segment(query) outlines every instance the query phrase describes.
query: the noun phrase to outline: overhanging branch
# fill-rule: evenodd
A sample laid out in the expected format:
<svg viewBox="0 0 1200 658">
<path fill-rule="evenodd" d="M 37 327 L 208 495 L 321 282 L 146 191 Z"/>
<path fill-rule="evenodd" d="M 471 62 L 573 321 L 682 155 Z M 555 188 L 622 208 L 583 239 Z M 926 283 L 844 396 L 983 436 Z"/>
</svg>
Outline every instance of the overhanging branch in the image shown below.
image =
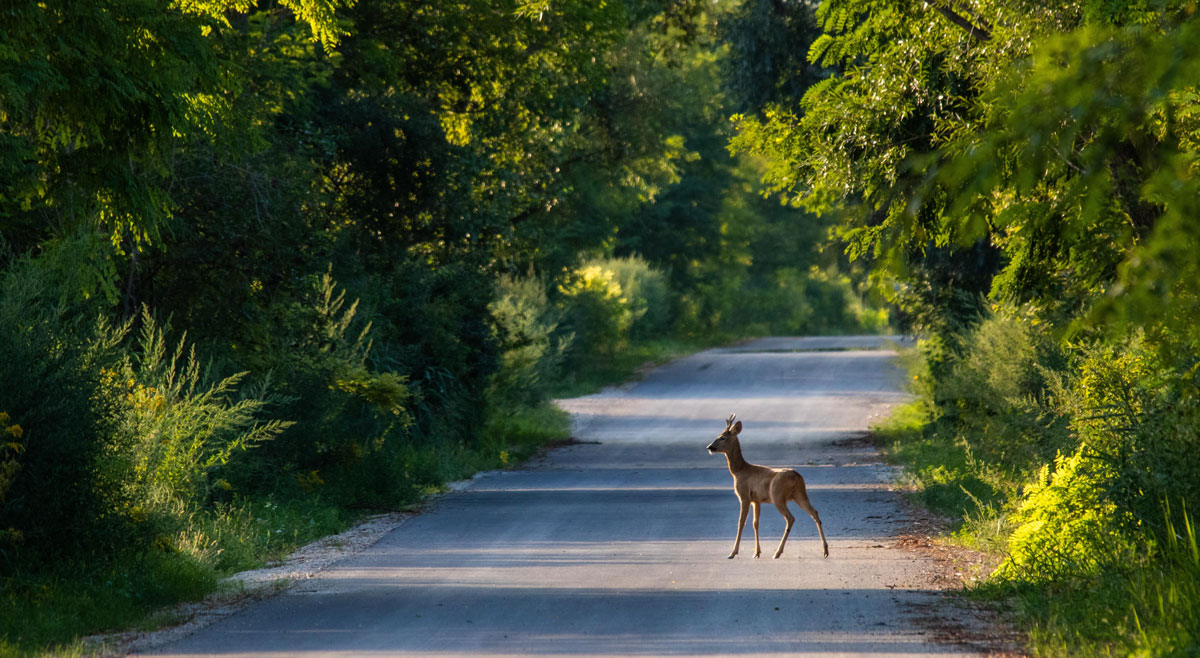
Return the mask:
<svg viewBox="0 0 1200 658">
<path fill-rule="evenodd" d="M 934 8 L 948 20 L 955 25 L 961 28 L 973 37 L 976 41 L 981 43 L 990 41 L 992 36 L 990 31 L 970 21 L 949 7 L 940 3 L 934 3 Z"/>
</svg>

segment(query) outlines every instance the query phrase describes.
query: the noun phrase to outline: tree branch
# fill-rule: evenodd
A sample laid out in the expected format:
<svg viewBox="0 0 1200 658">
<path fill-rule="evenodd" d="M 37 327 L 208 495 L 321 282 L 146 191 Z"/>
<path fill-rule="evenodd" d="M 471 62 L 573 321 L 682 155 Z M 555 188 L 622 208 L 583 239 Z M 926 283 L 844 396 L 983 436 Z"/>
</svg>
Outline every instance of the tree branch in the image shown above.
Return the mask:
<svg viewBox="0 0 1200 658">
<path fill-rule="evenodd" d="M 952 23 L 966 31 L 969 34 L 979 43 L 990 41 L 992 36 L 990 31 L 971 22 L 949 7 L 939 3 L 933 5 L 936 10 Z"/>
<path fill-rule="evenodd" d="M 533 204 L 509 219 L 509 223 L 514 226 L 529 218 L 538 212 L 543 211 L 546 204 L 543 200 Z"/>
</svg>

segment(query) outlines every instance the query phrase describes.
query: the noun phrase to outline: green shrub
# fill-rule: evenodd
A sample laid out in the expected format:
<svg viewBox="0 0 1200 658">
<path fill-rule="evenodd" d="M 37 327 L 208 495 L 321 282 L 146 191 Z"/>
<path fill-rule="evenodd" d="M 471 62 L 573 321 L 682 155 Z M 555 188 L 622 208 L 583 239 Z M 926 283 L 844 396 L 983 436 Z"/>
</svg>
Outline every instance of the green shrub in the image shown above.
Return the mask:
<svg viewBox="0 0 1200 658">
<path fill-rule="evenodd" d="M 562 283 L 558 285 L 559 298 L 558 305 L 562 309 L 565 327 L 574 334 L 574 338 L 568 351 L 568 358 L 572 365 L 578 365 L 605 356 L 611 356 L 625 344 L 633 318 L 628 301 L 614 273 L 598 265 L 591 265 L 569 272 Z"/>
<path fill-rule="evenodd" d="M 719 333 L 742 336 L 773 335 L 824 335 L 844 333 L 878 333 L 888 327 L 888 312 L 883 309 L 872 309 L 855 293 L 851 280 L 845 276 L 834 274 L 815 266 L 805 270 L 789 267 L 777 268 L 764 279 L 734 276 L 698 286 L 697 293 L 685 296 L 680 316 L 684 330 L 693 333 Z"/>
<path fill-rule="evenodd" d="M 560 375 L 564 352 L 570 345 L 572 335 L 562 335 L 557 332 L 561 311 L 550 304 L 543 279 L 531 275 L 526 277 L 503 276 L 497 281 L 496 297 L 489 307 L 501 346 L 500 365 L 489 385 L 489 398 L 492 404 L 504 407 L 537 405 L 548 396 L 551 385 Z"/>
<path fill-rule="evenodd" d="M 1018 510 L 1013 517 L 1016 527 L 1009 540 L 1009 555 L 995 574 L 1004 580 L 1051 581 L 1093 576 L 1134 563 L 1136 556 L 1134 538 L 1127 532 L 1131 519 L 1106 497 L 1105 492 L 1117 475 L 1110 465 L 1087 454 L 1082 445 L 1073 455 L 1056 459 L 1052 475 L 1048 467 L 1043 469 L 1039 480 L 1028 488 Z"/>
<path fill-rule="evenodd" d="M 433 268 L 419 262 L 397 263 L 393 271 L 373 273 L 355 289 L 371 312 L 373 346 L 366 362 L 371 370 L 406 376 L 413 396 L 409 409 L 412 424 L 394 438 L 423 442 L 471 443 L 477 439 L 486 411 L 481 401 L 498 366 L 500 347 L 488 307 L 495 295 L 495 281 L 485 269 L 459 263 L 449 263 Z"/>
<path fill-rule="evenodd" d="M 226 472 L 234 493 L 276 494 L 297 496 L 312 495 L 328 486 L 350 501 L 385 500 L 393 490 L 396 472 L 390 445 L 401 439 L 411 422 L 411 408 L 419 402 L 406 375 L 370 367 L 373 325 L 358 318 L 358 302 L 347 303 L 345 291 L 339 288 L 329 272 L 313 279 L 308 299 L 284 308 L 290 332 L 275 337 L 252 361 L 263 377 L 258 386 L 269 385 L 280 393 L 275 415 L 295 422 L 251 457 L 235 456 Z"/>
<path fill-rule="evenodd" d="M 1032 317 L 1010 312 L 987 318 L 957 342 L 943 337 L 924 341 L 912 380 L 934 412 L 915 429 L 897 435 L 892 453 L 909 464 L 924 496 L 945 512 L 964 517 L 959 536 L 972 545 L 999 546 L 1005 559 L 981 592 L 998 594 L 1014 602 L 1029 628 L 1037 655 L 1192 655 L 1200 644 L 1200 571 L 1189 510 L 1200 504 L 1200 451 L 1195 450 L 1200 404 L 1194 384 L 1197 359 L 1194 351 L 1174 336 L 1138 331 L 1123 337 L 1093 337 L 1073 343 L 1059 342 Z M 972 481 L 989 485 L 991 493 L 977 489 Z"/>
<path fill-rule="evenodd" d="M 1072 416 L 1072 428 L 1087 456 L 1113 470 L 1112 481 L 1105 487 L 1105 496 L 1143 530 L 1158 536 L 1165 534 L 1160 507 L 1164 500 L 1180 500 L 1192 510 L 1200 506 L 1200 451 L 1196 450 L 1197 429 L 1200 425 L 1200 399 L 1189 392 L 1191 375 L 1178 372 L 1162 359 L 1161 345 L 1152 343 L 1139 331 L 1125 340 L 1098 343 L 1081 351 L 1077 376 L 1059 383 L 1058 394 L 1063 410 Z"/>
<path fill-rule="evenodd" d="M 930 390 L 946 418 L 957 424 L 966 444 L 977 458 L 1015 472 L 1031 474 L 1054 458 L 1060 450 L 1070 450 L 1073 444 L 1068 429 L 1069 416 L 1057 404 L 1050 387 L 1065 373 L 1065 358 L 1055 343 L 1024 318 L 998 314 L 988 316 L 952 350 L 945 349 L 937 357 L 941 359 L 939 375 Z"/>
<path fill-rule="evenodd" d="M 613 280 L 619 287 L 629 309 L 631 317 L 629 332 L 630 338 L 639 339 L 662 337 L 671 323 L 671 292 L 667 276 L 653 267 L 645 260 L 637 256 L 628 256 L 593 260 L 586 263 L 584 269 L 595 267 L 612 273 Z"/>
<path fill-rule="evenodd" d="M 24 436 L 24 429 L 19 424 L 11 423 L 11 417 L 7 412 L 0 410 L 0 461 L 0 502 L 1 506 L 4 502 L 20 467 L 19 457 L 25 451 Z"/>
<path fill-rule="evenodd" d="M 684 336 L 695 337 L 706 337 L 727 334 L 733 326 L 744 336 L 757 336 L 766 333 L 766 327 L 747 320 L 745 316 L 747 309 L 754 308 L 754 302 L 749 301 L 746 285 L 748 280 L 743 272 L 735 270 L 698 282 L 689 290 L 682 291 L 676 304 L 675 321 L 676 331 Z"/>
<path fill-rule="evenodd" d="M 1192 656 L 1200 652 L 1200 555 L 1195 524 L 1180 506 L 1162 505 L 1160 517 L 1169 531 L 1155 542 L 1151 553 L 1134 564 L 1118 567 L 1082 581 L 1055 582 L 984 587 L 1010 598 L 1030 629 L 1031 644 L 1035 655 L 1050 657 L 1105 655 L 1140 656 Z"/>
<path fill-rule="evenodd" d="M 81 305 L 65 302 L 68 298 L 39 261 L 27 258 L 15 260 L 0 276 L 0 343 L 4 351 L 0 363 L 0 408 L 7 414 L 5 444 L 6 493 L 0 509 L 0 528 L 5 529 L 0 546 L 0 569 L 11 570 L 15 562 L 49 564 L 73 555 L 105 553 L 124 543 L 127 530 L 122 517 L 114 514 L 121 480 L 103 472 L 101 465 L 109 448 L 101 430 L 101 410 L 93 403 L 99 386 L 98 367 L 113 358 L 113 347 Z M 19 438 L 20 449 L 6 445 Z"/>
<path fill-rule="evenodd" d="M 101 371 L 101 392 L 110 415 L 110 450 L 126 472 L 118 476 L 136 517 L 156 513 L 179 517 L 207 502 L 212 484 L 210 475 L 234 454 L 274 438 L 293 423 L 263 418 L 266 406 L 283 401 L 277 396 L 263 394 L 238 396 L 237 389 L 246 372 L 215 380 L 203 373 L 193 347 L 187 350 L 186 337 L 180 339 L 173 350 L 168 350 L 165 333 L 147 309 L 143 309 L 141 330 L 134 356 Z"/>
</svg>

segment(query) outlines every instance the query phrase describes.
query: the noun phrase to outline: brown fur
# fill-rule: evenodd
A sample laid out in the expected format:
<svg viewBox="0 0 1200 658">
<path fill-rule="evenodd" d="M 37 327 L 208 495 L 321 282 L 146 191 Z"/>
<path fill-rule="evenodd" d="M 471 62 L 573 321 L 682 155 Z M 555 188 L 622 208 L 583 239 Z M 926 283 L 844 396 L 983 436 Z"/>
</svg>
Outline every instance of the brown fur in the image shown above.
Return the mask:
<svg viewBox="0 0 1200 658">
<path fill-rule="evenodd" d="M 759 517 L 761 502 L 773 503 L 786 520 L 786 528 L 773 558 L 780 558 L 795 519 L 786 506 L 792 500 L 810 515 L 815 522 L 823 545 L 823 556 L 828 558 L 828 546 L 817 510 L 809 502 L 803 477 L 793 469 L 773 468 L 749 463 L 743 457 L 738 436 L 742 428 L 742 422 L 733 423 L 735 415 L 731 414 L 726 421 L 728 428 L 707 447 L 710 453 L 722 453 L 726 456 L 729 468 L 734 480 L 734 488 L 740 502 L 740 509 L 737 532 L 733 549 L 728 557 L 733 558 L 738 554 L 741 537 L 750 506 L 754 508 L 753 526 L 755 537 L 755 559 L 761 555 L 759 539 Z"/>
</svg>

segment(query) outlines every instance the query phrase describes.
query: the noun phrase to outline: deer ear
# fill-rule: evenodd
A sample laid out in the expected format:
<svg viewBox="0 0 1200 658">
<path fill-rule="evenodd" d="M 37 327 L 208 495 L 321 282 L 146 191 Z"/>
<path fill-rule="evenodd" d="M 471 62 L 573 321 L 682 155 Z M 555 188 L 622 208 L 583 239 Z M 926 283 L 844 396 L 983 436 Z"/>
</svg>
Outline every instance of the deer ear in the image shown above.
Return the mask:
<svg viewBox="0 0 1200 658">
<path fill-rule="evenodd" d="M 742 421 L 738 421 L 732 426 L 732 431 L 735 435 L 740 433 L 742 429 Z"/>
</svg>

